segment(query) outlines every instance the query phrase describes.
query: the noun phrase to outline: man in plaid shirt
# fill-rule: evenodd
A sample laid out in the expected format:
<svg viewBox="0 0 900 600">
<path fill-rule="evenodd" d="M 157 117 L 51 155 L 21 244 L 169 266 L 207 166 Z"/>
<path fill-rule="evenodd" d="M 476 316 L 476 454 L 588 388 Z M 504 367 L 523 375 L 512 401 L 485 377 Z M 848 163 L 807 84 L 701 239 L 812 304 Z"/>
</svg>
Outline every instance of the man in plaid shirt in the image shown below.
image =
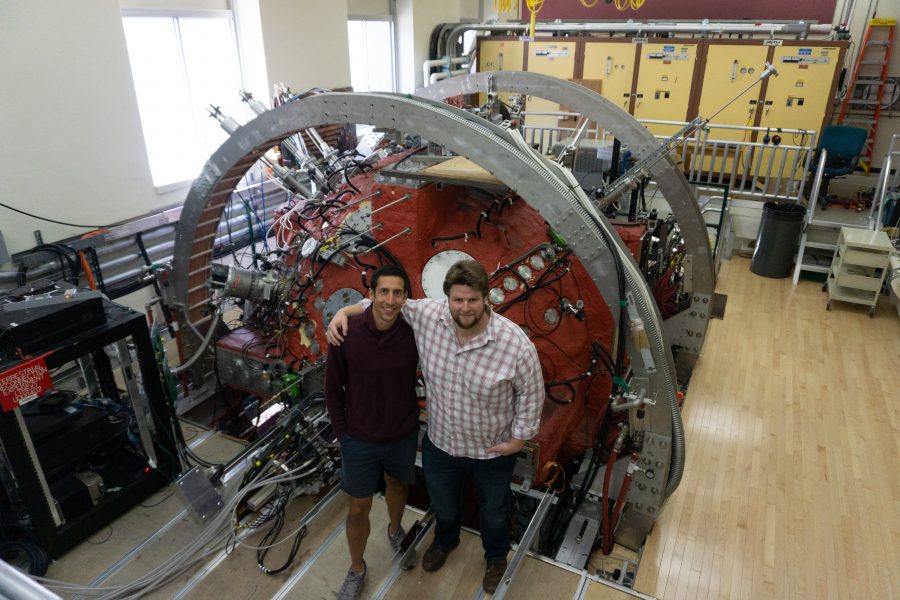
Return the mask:
<svg viewBox="0 0 900 600">
<path fill-rule="evenodd" d="M 447 299 L 407 300 L 400 312 L 413 329 L 427 387 L 428 432 L 423 441 L 423 469 L 436 520 L 435 540 L 422 558 L 425 571 L 437 571 L 459 542 L 462 513 L 461 501 L 464 482 L 470 477 L 478 490 L 481 534 L 487 564 L 483 581 L 485 592 L 494 593 L 506 568 L 509 546 L 507 537 L 511 495 L 509 489 L 517 452 L 538 432 L 544 392 L 541 368 L 535 347 L 518 325 L 488 309 L 488 274 L 476 261 L 459 261 L 448 270 L 443 287 Z M 347 329 L 347 317 L 363 311 L 364 303 L 341 309 L 329 324 L 328 339 L 333 344 L 340 344 Z"/>
</svg>

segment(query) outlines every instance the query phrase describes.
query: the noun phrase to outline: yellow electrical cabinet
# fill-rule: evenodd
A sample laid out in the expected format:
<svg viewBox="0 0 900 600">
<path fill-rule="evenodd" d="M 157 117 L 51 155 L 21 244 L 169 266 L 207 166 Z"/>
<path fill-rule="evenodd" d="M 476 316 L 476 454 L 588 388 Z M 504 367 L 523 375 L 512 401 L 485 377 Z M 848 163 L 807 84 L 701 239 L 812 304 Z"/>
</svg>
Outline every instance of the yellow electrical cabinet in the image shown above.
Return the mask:
<svg viewBox="0 0 900 600">
<path fill-rule="evenodd" d="M 488 38 L 480 41 L 478 49 L 478 71 L 482 72 L 499 70 L 522 71 L 524 67 L 524 55 L 525 43 L 517 38 Z M 509 103 L 509 93 L 503 92 L 498 95 L 504 103 Z M 479 94 L 479 104 L 483 105 L 486 101 L 486 94 Z"/>
<path fill-rule="evenodd" d="M 585 79 L 602 80 L 601 94 L 627 112 L 630 111 L 631 92 L 634 80 L 634 72 L 637 46 L 628 40 L 618 42 L 598 42 L 586 41 L 584 49 L 584 64 L 581 77 Z"/>
<path fill-rule="evenodd" d="M 814 140 L 805 134 L 784 134 L 777 129 L 799 129 L 819 133 L 830 121 L 834 94 L 848 42 L 831 40 L 745 39 L 707 38 L 701 39 L 600 37 L 542 38 L 526 44 L 515 38 L 485 38 L 479 42 L 480 71 L 520 68 L 564 79 L 599 82 L 599 93 L 639 119 L 683 123 L 697 116 L 711 117 L 758 78 L 770 61 L 780 73 L 761 82 L 712 119 L 707 138 L 743 143 L 742 150 L 706 148 L 702 162 L 686 160 L 684 169 L 712 173 L 764 176 L 772 165 L 772 176 L 801 174 L 803 153 L 772 152 L 772 140 L 778 135 L 783 145 L 805 146 Z M 526 108 L 529 112 L 558 112 L 558 104 L 529 97 Z M 556 117 L 530 117 L 525 125 L 552 129 L 560 125 Z M 681 125 L 647 124 L 648 130 L 657 135 L 673 135 Z M 730 130 L 721 126 L 762 127 L 762 131 Z"/>
<path fill-rule="evenodd" d="M 641 43 L 633 114 L 638 119 L 647 119 L 683 122 L 687 119 L 697 55 L 697 43 L 673 40 L 662 43 Z M 656 135 L 672 135 L 680 129 L 681 125 L 668 125 L 650 124 L 646 127 Z"/>
<path fill-rule="evenodd" d="M 768 77 L 759 126 L 770 129 L 770 135 L 776 135 L 778 127 L 814 131 L 821 134 L 824 119 L 830 117 L 833 92 L 836 86 L 843 58 L 841 46 L 818 43 L 786 42 L 781 46 L 774 47 L 772 63 L 778 71 L 778 77 Z M 793 169 L 797 169 L 797 174 L 802 176 L 802 165 L 784 164 L 773 164 L 773 177 L 780 172 L 787 177 Z M 802 145 L 811 141 L 805 135 L 784 136 L 783 143 Z M 772 149 L 763 149 L 759 164 L 763 172 L 767 172 Z"/>
<path fill-rule="evenodd" d="M 575 78 L 576 41 L 558 41 L 554 39 L 550 41 L 539 41 L 529 42 L 527 46 L 527 56 L 526 71 L 547 75 L 566 80 Z M 560 108 L 559 104 L 529 95 L 526 99 L 525 111 L 530 112 L 558 112 Z M 558 123 L 558 116 L 532 116 L 526 116 L 526 124 L 531 127 L 548 128 L 556 128 Z"/>
<path fill-rule="evenodd" d="M 716 115 L 724 106 L 758 80 L 767 60 L 769 49 L 759 40 L 709 43 L 701 68 L 703 86 L 699 86 L 699 97 L 696 112 L 697 116 L 708 118 L 714 115 L 713 125 L 707 132 L 708 139 L 747 142 L 753 141 L 747 130 L 731 129 L 714 126 L 719 125 L 745 127 L 751 127 L 755 124 L 762 87 L 758 86 L 752 88 Z M 742 175 L 752 158 L 750 152 L 742 152 L 713 142 L 708 144 L 705 150 L 702 164 L 689 164 L 691 168 L 707 173 L 711 172 Z"/>
</svg>

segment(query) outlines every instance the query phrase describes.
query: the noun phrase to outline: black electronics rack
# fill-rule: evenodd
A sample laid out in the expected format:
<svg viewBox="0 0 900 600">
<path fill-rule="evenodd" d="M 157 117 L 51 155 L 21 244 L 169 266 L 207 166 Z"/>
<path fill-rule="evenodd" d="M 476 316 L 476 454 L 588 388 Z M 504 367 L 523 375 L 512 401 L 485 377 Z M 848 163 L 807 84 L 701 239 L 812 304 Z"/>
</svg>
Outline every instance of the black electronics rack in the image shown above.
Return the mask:
<svg viewBox="0 0 900 600">
<path fill-rule="evenodd" d="M 36 410 L 28 404 L 0 413 L 0 469 L 4 461 L 16 480 L 2 509 L 27 512 L 32 530 L 50 557 L 57 557 L 181 474 L 175 442 L 175 414 L 164 393 L 144 314 L 103 299 L 104 322 L 96 324 L 97 319 L 84 319 L 93 324 L 49 346 L 30 349 L 29 356 L 42 356 L 50 373 L 77 365 L 77 375 L 93 396 L 128 413 L 127 424 L 104 416 L 101 410 L 87 406 L 65 406 L 60 410 Z M 111 468 L 101 474 L 78 469 L 78 465 L 90 464 L 92 457 L 102 457 Z M 23 359 L 0 359 L 0 375 L 30 359 L 22 353 Z M 118 390 L 122 381 L 126 390 Z M 65 402 L 64 398 L 47 402 Z"/>
</svg>

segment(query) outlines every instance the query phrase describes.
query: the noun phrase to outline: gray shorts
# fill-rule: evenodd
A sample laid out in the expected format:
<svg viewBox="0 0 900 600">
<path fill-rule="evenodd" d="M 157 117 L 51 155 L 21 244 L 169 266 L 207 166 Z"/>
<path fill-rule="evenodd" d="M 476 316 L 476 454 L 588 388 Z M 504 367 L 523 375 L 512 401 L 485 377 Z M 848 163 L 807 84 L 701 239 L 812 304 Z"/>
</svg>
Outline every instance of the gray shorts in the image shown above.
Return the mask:
<svg viewBox="0 0 900 600">
<path fill-rule="evenodd" d="M 414 430 L 407 435 L 395 441 L 378 443 L 359 440 L 346 433 L 341 440 L 342 462 L 342 489 L 351 496 L 357 498 L 364 498 L 374 495 L 378 490 L 382 468 L 387 475 L 408 485 L 415 484 L 415 457 L 419 431 Z"/>
</svg>

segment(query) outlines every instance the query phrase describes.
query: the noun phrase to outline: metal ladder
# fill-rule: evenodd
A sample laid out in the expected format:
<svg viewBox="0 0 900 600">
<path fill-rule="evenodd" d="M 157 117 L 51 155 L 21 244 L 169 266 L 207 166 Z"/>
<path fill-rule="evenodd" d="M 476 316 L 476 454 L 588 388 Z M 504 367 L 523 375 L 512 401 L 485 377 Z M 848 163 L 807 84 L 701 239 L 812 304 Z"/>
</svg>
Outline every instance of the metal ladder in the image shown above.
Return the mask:
<svg viewBox="0 0 900 600">
<path fill-rule="evenodd" d="M 866 128 L 869 134 L 861 156 L 860 163 L 867 175 L 871 167 L 878 124 L 885 93 L 887 75 L 893 44 L 896 19 L 890 18 L 873 18 L 869 22 L 850 81 L 842 104 L 837 123 L 856 125 Z"/>
<path fill-rule="evenodd" d="M 831 259 L 837 246 L 838 235 L 842 227 L 865 229 L 874 229 L 877 221 L 876 211 L 878 202 L 873 201 L 870 210 L 866 213 L 860 213 L 850 210 L 833 210 L 817 212 L 818 203 L 810 200 L 808 207 L 793 274 L 793 285 L 797 285 L 801 272 L 829 273 Z M 827 159 L 827 152 L 823 147 L 810 192 L 810 198 L 817 198 L 824 174 L 825 163 Z"/>
</svg>

